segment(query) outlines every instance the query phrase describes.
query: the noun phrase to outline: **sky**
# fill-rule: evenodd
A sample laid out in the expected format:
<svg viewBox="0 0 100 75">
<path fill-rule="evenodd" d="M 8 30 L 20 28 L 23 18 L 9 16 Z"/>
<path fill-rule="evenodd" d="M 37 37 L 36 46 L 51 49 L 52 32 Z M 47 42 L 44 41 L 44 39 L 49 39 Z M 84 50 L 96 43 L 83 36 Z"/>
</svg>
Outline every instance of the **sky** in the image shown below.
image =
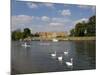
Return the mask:
<svg viewBox="0 0 100 75">
<path fill-rule="evenodd" d="M 76 23 L 81 22 L 83 21 L 88 22 L 89 17 L 94 16 L 92 15 L 96 15 L 96 7 L 91 5 L 80 5 L 66 4 L 46 3 L 34 2 L 20 1 L 12 0 L 11 5 L 11 29 L 12 31 L 20 29 L 23 30 L 25 28 L 30 28 L 32 32 L 32 33 L 37 32 L 60 32 L 58 31 L 62 32 L 65 31 L 69 32 L 72 28 L 74 28 Z"/>
</svg>

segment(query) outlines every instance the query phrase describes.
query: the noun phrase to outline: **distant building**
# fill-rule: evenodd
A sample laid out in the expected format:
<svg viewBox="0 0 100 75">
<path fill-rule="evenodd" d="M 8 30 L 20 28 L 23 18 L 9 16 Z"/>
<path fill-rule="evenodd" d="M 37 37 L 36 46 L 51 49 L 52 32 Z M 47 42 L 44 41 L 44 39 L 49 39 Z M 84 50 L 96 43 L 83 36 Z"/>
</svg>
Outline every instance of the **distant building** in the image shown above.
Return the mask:
<svg viewBox="0 0 100 75">
<path fill-rule="evenodd" d="M 46 39 L 45 40 L 47 39 L 58 38 L 68 37 L 66 36 L 68 36 L 67 32 L 36 32 L 38 33 L 40 38 L 42 39 Z"/>
</svg>

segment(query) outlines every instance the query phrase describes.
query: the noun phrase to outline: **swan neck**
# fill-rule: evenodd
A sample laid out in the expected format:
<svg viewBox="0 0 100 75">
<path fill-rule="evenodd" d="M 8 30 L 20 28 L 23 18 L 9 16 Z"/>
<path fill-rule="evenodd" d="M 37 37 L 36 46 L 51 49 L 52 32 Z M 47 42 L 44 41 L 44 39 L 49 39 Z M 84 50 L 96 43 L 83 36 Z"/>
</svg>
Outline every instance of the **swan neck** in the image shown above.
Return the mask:
<svg viewBox="0 0 100 75">
<path fill-rule="evenodd" d="M 71 63 L 73 63 L 73 59 L 71 59 Z"/>
<path fill-rule="evenodd" d="M 56 55 L 56 50 L 55 53 Z"/>
</svg>

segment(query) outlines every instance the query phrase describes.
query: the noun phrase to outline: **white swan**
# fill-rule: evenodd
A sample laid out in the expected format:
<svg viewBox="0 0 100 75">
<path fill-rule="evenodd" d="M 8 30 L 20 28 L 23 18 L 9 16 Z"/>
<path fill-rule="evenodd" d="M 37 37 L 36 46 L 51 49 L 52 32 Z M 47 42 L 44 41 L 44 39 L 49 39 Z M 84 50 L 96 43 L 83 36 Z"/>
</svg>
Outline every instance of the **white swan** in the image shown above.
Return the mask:
<svg viewBox="0 0 100 75">
<path fill-rule="evenodd" d="M 67 55 L 68 54 L 68 50 L 66 51 L 64 51 L 64 55 Z"/>
<path fill-rule="evenodd" d="M 24 46 L 26 49 L 26 47 L 30 47 L 30 45 L 27 45 L 26 41 L 24 44 L 21 45 Z"/>
<path fill-rule="evenodd" d="M 69 53 L 66 51 L 65 50 L 64 55 L 67 55 Z"/>
<path fill-rule="evenodd" d="M 51 55 L 52 57 L 56 57 L 56 50 L 54 54 L 53 52 Z"/>
<path fill-rule="evenodd" d="M 61 56 L 59 56 L 58 59 L 58 61 L 62 61 L 63 57 Z"/>
<path fill-rule="evenodd" d="M 70 62 L 66 62 L 66 65 L 69 66 L 73 66 L 73 58 L 69 59 L 72 60 Z"/>
</svg>

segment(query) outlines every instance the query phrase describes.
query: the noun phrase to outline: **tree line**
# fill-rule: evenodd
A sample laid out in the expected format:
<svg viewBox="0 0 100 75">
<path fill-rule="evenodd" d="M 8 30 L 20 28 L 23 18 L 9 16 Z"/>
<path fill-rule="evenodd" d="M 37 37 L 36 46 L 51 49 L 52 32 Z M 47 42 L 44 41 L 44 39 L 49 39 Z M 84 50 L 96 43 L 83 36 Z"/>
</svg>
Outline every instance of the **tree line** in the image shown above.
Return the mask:
<svg viewBox="0 0 100 75">
<path fill-rule="evenodd" d="M 12 31 L 11 36 L 12 40 L 17 40 L 24 39 L 29 37 L 33 38 L 31 37 L 39 37 L 39 34 L 35 33 L 36 34 L 32 34 L 30 29 L 29 28 L 25 28 L 23 31 L 23 32 L 20 30 L 18 30 Z"/>
<path fill-rule="evenodd" d="M 88 22 L 82 21 L 84 22 L 80 22 L 75 25 L 75 28 L 71 29 L 70 32 L 70 36 L 96 36 L 96 16 L 94 15 L 92 16 L 88 19 Z"/>
</svg>

